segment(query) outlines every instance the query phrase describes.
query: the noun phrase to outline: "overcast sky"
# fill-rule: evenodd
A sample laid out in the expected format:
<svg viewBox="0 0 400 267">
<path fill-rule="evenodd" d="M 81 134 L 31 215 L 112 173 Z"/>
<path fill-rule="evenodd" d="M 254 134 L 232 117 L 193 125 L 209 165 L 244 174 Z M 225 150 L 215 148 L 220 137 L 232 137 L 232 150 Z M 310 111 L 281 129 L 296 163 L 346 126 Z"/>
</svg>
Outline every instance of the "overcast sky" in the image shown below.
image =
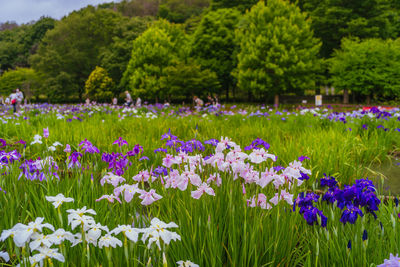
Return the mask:
<svg viewBox="0 0 400 267">
<path fill-rule="evenodd" d="M 0 0 L 0 22 L 13 21 L 17 22 L 18 24 L 25 23 L 29 22 L 33 20 L 38 20 L 42 16 L 49 16 L 58 20 L 72 11 L 77 10 L 90 4 L 92 5 L 96 5 L 100 3 L 111 2 L 118 2 L 114 0 Z"/>
</svg>

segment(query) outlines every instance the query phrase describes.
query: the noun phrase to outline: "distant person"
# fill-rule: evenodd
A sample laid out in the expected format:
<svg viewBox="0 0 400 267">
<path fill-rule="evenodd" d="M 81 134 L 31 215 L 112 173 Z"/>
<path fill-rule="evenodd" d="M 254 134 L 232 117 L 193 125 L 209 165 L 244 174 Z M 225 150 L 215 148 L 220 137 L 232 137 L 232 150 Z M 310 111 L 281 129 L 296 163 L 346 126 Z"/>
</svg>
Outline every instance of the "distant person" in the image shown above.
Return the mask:
<svg viewBox="0 0 400 267">
<path fill-rule="evenodd" d="M 140 97 L 139 96 L 136 100 L 136 108 L 140 108 L 141 107 L 141 103 L 142 101 Z"/>
<path fill-rule="evenodd" d="M 24 96 L 22 92 L 19 88 L 16 89 L 17 105 L 18 110 L 21 106 L 21 104 L 24 98 Z"/>
<path fill-rule="evenodd" d="M 196 96 L 194 96 L 194 100 L 195 104 L 196 107 L 200 107 L 203 106 L 204 103 L 203 100 L 202 100 Z"/>
<path fill-rule="evenodd" d="M 4 100 L 3 96 L 0 96 L 0 105 L 4 106 L 2 105 L 4 105 Z"/>
<path fill-rule="evenodd" d="M 4 104 L 6 105 L 10 105 L 11 103 L 10 97 L 8 97 L 4 100 Z"/>
<path fill-rule="evenodd" d="M 126 94 L 125 101 L 125 105 L 129 107 L 132 105 L 132 98 L 129 92 L 127 91 L 125 91 L 125 96 Z"/>
<path fill-rule="evenodd" d="M 14 92 L 9 96 L 11 104 L 13 107 L 13 112 L 15 113 L 17 110 L 17 92 L 15 89 Z"/>
<path fill-rule="evenodd" d="M 219 98 L 218 100 L 218 95 L 214 94 L 214 104 L 213 105 L 217 106 L 218 104 Z"/>
<path fill-rule="evenodd" d="M 213 105 L 214 105 L 214 99 L 210 96 L 212 95 L 208 95 L 207 97 L 207 101 L 206 106 Z"/>
<path fill-rule="evenodd" d="M 170 107 L 170 103 L 166 100 L 164 102 L 164 108 L 166 108 Z"/>
<path fill-rule="evenodd" d="M 115 96 L 112 100 L 112 105 L 116 106 L 118 104 L 118 100 Z"/>
<path fill-rule="evenodd" d="M 90 100 L 88 97 L 85 101 L 85 104 L 86 106 L 90 106 L 91 101 Z"/>
</svg>

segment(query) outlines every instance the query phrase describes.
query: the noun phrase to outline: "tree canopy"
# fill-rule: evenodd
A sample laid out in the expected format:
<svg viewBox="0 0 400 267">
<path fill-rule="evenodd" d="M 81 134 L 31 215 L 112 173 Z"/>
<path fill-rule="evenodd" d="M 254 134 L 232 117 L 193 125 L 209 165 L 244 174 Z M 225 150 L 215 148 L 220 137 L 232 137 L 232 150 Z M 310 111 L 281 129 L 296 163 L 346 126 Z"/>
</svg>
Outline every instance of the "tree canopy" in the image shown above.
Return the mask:
<svg viewBox="0 0 400 267">
<path fill-rule="evenodd" d="M 314 39 L 310 21 L 306 19 L 306 14 L 302 13 L 298 7 L 283 0 L 269 0 L 266 5 L 262 1 L 256 5 L 247 13 L 236 31 L 237 40 L 240 45 L 240 51 L 238 55 L 238 69 L 237 73 L 238 85 L 243 90 L 248 91 L 255 95 L 265 98 L 269 96 L 292 92 L 300 94 L 304 89 L 313 88 L 315 79 L 313 75 L 318 67 L 317 55 L 319 51 L 320 45 L 318 39 Z"/>
<path fill-rule="evenodd" d="M 378 97 L 383 97 L 393 99 L 400 97 L 400 39 L 395 41 L 389 40 L 385 41 L 378 39 L 369 39 L 362 41 L 357 40 L 345 39 L 341 46 L 341 50 L 336 50 L 334 56 L 331 60 L 330 71 L 332 75 L 332 83 L 338 90 L 349 89 L 358 94 L 370 97 L 374 95 Z"/>
</svg>

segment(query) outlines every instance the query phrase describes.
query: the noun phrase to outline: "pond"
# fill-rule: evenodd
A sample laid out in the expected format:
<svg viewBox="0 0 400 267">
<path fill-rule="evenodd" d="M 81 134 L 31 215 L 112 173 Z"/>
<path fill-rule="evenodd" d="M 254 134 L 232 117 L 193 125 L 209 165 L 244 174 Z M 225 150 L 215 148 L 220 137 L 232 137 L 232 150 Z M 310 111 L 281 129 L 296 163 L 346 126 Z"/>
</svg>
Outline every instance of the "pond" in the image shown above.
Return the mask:
<svg viewBox="0 0 400 267">
<path fill-rule="evenodd" d="M 368 177 L 372 178 L 377 186 L 381 194 L 388 195 L 400 195 L 400 159 L 395 159 L 395 160 L 384 163 L 378 166 L 375 166 L 368 170 Z M 383 181 L 383 186 L 382 184 Z"/>
</svg>

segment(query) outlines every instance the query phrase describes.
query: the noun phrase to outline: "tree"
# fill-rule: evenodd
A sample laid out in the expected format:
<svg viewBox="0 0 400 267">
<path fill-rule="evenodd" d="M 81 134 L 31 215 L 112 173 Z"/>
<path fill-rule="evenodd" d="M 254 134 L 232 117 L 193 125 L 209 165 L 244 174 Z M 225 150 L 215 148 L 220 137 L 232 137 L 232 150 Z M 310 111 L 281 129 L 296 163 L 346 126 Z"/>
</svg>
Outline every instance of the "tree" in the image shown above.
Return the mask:
<svg viewBox="0 0 400 267">
<path fill-rule="evenodd" d="M 194 95 L 201 96 L 205 96 L 210 93 L 214 93 L 218 92 L 219 86 L 217 75 L 213 72 L 207 69 L 202 70 L 200 65 L 196 64 L 192 59 L 187 62 L 181 61 L 176 62 L 176 64 L 171 65 L 165 68 L 165 75 L 161 78 L 161 82 L 164 88 L 168 88 L 168 99 L 172 96 L 176 99 L 180 97 L 184 99 L 191 99 Z"/>
<path fill-rule="evenodd" d="M 171 65 L 174 61 L 178 60 L 180 53 L 184 53 L 182 47 L 184 38 L 184 34 L 177 25 L 172 25 L 164 21 L 153 26 L 147 30 L 133 42 L 133 46 L 131 58 L 121 81 L 121 87 L 132 91 L 133 95 L 141 96 L 158 100 L 168 95 L 167 87 L 161 81 L 161 77 L 165 75 L 165 68 Z"/>
<path fill-rule="evenodd" d="M 99 56 L 101 61 L 100 66 L 106 69 L 113 81 L 118 85 L 126 68 L 131 57 L 132 45 L 133 40 L 134 40 L 147 29 L 152 20 L 150 17 L 134 17 L 132 18 L 124 17 L 118 25 L 116 31 L 117 33 L 113 40 L 112 44 L 103 48 Z"/>
<path fill-rule="evenodd" d="M 48 30 L 54 27 L 55 20 L 51 18 L 44 17 L 32 24 L 26 24 L 16 27 L 11 27 L 11 28 L 0 32 L 0 73 L 8 69 L 14 69 L 17 67 L 29 67 L 28 59 L 30 55 L 35 53 L 38 45 Z"/>
<path fill-rule="evenodd" d="M 209 7 L 209 0 L 162 0 L 159 7 L 158 12 L 158 16 L 161 18 L 167 19 L 168 21 L 176 23 L 184 23 L 188 19 L 193 16 L 197 16 L 201 14 L 205 8 Z"/>
<path fill-rule="evenodd" d="M 312 20 L 312 26 L 316 36 L 322 40 L 321 56 L 327 58 L 331 55 L 334 49 L 339 49 L 341 40 L 346 37 L 358 37 L 362 39 L 371 38 L 395 38 L 398 34 L 398 14 L 399 10 L 395 8 L 395 0 L 367 0 L 359 1 L 337 0 L 300 0 L 299 5 L 303 10 L 309 13 Z"/>
<path fill-rule="evenodd" d="M 245 11 L 250 9 L 253 5 L 258 4 L 256 3 L 260 0 L 211 0 L 211 6 L 212 10 L 214 10 L 222 8 L 236 8 L 242 12 L 244 13 Z"/>
<path fill-rule="evenodd" d="M 317 56 L 320 46 L 318 39 L 314 38 L 311 29 L 311 22 L 306 19 L 306 14 L 302 13 L 298 7 L 283 0 L 269 0 L 266 5 L 261 1 L 251 9 L 245 16 L 243 21 L 238 27 L 236 33 L 237 39 L 240 45 L 240 51 L 238 55 L 238 66 L 237 75 L 239 88 L 265 99 L 269 95 L 275 95 L 275 104 L 279 104 L 279 94 L 291 92 L 299 94 L 303 93 L 304 89 L 309 89 L 313 87 L 315 83 L 315 72 L 318 67 L 318 61 Z"/>
<path fill-rule="evenodd" d="M 115 85 L 112 79 L 108 75 L 107 71 L 100 67 L 96 66 L 96 67 L 90 75 L 88 79 L 85 84 L 85 97 L 99 101 L 104 102 L 111 101 Z"/>
<path fill-rule="evenodd" d="M 209 69 L 217 74 L 219 83 L 226 91 L 228 99 L 229 93 L 229 88 L 233 86 L 234 82 L 231 73 L 236 65 L 236 58 L 235 51 L 237 48 L 235 41 L 234 31 L 241 15 L 240 12 L 234 9 L 218 9 L 220 10 L 208 12 L 202 19 L 193 36 L 192 52 L 191 53 L 193 57 L 195 57 L 204 69 Z"/>
<path fill-rule="evenodd" d="M 113 11 L 105 9 L 97 9 L 92 6 L 88 7 L 77 12 L 73 12 L 68 16 L 57 22 L 55 28 L 47 32 L 36 54 L 31 57 L 31 60 L 33 68 L 45 74 L 50 81 L 51 87 L 57 90 L 66 90 L 68 96 L 76 98 L 82 99 L 85 81 L 93 69 L 100 64 L 100 52 L 111 44 L 118 28 L 117 26 L 122 19 L 121 15 Z M 65 94 L 57 94 L 53 97 L 63 96 Z M 75 91 L 70 91 L 72 87 Z M 56 82 L 60 82 L 57 86 Z"/>
<path fill-rule="evenodd" d="M 156 16 L 158 11 L 159 5 L 159 0 L 123 0 L 120 2 L 115 4 L 115 9 L 125 16 L 131 17 L 140 16 Z"/>
<path fill-rule="evenodd" d="M 8 95 L 12 93 L 16 88 L 20 88 L 24 93 L 26 98 L 29 98 L 39 93 L 39 89 L 43 80 L 40 74 L 39 74 L 32 69 L 28 68 L 16 68 L 18 69 L 6 71 L 0 78 L 0 90 L 1 88 L 0 95 Z"/>
<path fill-rule="evenodd" d="M 367 98 L 368 105 L 372 96 L 379 97 L 383 97 L 387 99 L 394 99 L 400 97 L 400 40 L 395 41 L 391 40 L 369 39 L 363 41 L 347 39 L 344 39 L 341 46 L 341 50 L 335 51 L 334 56 L 330 61 L 330 72 L 332 76 L 332 82 L 335 88 L 339 90 L 350 90 L 357 95 L 361 95 Z"/>
</svg>

